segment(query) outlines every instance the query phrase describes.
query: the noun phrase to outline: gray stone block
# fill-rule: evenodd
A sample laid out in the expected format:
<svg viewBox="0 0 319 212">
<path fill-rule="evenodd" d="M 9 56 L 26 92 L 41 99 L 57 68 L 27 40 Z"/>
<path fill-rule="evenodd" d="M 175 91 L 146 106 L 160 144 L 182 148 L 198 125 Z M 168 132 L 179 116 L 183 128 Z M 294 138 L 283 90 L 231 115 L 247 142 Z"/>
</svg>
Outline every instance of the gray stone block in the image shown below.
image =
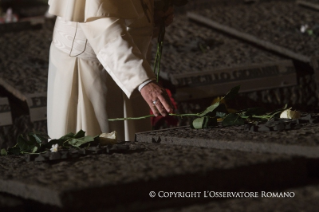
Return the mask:
<svg viewBox="0 0 319 212">
<path fill-rule="evenodd" d="M 210 148 L 236 150 L 254 153 L 258 152 L 267 153 L 301 156 L 311 158 L 319 158 L 319 129 L 317 124 L 303 123 L 301 128 L 287 131 L 277 131 L 263 132 L 245 131 L 243 126 L 225 127 L 218 127 L 206 129 L 192 129 L 189 127 L 180 127 L 148 132 L 138 133 L 136 135 L 136 141 L 140 142 L 155 143 L 169 144 Z"/>
<path fill-rule="evenodd" d="M 123 154 L 96 154 L 65 161 L 55 162 L 26 162 L 24 158 L 11 156 L 1 157 L 0 164 L 0 191 L 42 203 L 60 207 L 66 210 L 77 209 L 91 209 L 95 207 L 111 208 L 120 205 L 132 204 L 136 202 L 144 202 L 153 207 L 158 200 L 149 197 L 149 191 L 203 191 L 208 189 L 225 191 L 230 190 L 280 188 L 295 185 L 300 185 L 307 182 L 307 159 L 289 156 L 254 153 L 249 154 L 237 151 L 223 150 L 185 146 L 176 146 L 160 144 L 151 144 L 131 143 L 131 149 L 136 149 Z"/>
</svg>

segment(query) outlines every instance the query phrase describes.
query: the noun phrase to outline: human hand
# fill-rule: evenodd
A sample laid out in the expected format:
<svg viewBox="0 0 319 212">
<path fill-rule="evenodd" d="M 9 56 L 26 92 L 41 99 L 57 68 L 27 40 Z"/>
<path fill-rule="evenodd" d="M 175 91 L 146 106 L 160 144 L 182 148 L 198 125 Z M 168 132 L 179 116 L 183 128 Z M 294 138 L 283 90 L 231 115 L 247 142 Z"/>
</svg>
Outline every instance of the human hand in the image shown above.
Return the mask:
<svg viewBox="0 0 319 212">
<path fill-rule="evenodd" d="M 154 82 L 150 82 L 142 88 L 140 92 L 142 96 L 149 106 L 155 116 L 161 115 L 165 117 L 169 113 L 173 112 L 173 107 L 169 97 L 164 88 L 163 88 L 156 83 Z"/>
</svg>

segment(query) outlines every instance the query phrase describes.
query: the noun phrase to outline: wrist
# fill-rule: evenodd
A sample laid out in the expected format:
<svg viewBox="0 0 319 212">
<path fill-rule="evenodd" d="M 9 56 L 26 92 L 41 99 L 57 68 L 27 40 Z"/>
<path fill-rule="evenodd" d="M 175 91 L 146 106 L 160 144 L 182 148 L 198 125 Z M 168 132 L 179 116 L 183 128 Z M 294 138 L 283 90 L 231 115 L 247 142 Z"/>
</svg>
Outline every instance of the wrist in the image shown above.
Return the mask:
<svg viewBox="0 0 319 212">
<path fill-rule="evenodd" d="M 154 81 L 154 79 L 150 79 L 143 82 L 143 83 L 138 86 L 138 90 L 141 91 L 142 88 L 148 84 Z"/>
</svg>

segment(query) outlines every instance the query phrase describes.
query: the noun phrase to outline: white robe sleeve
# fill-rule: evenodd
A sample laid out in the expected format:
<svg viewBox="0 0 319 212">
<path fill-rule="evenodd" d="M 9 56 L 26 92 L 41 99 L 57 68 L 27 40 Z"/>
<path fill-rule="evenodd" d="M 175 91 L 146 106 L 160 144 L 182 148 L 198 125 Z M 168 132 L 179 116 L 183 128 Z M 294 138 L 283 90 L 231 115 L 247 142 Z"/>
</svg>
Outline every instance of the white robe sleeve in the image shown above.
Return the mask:
<svg viewBox="0 0 319 212">
<path fill-rule="evenodd" d="M 127 31 L 125 21 L 124 19 L 107 17 L 92 21 L 92 22 L 81 23 L 80 25 L 85 35 L 101 63 L 113 79 L 126 95 L 130 98 L 134 90 L 141 84 L 146 81 L 155 77 L 152 69 L 146 59 L 138 48 L 134 43 L 131 36 Z"/>
</svg>

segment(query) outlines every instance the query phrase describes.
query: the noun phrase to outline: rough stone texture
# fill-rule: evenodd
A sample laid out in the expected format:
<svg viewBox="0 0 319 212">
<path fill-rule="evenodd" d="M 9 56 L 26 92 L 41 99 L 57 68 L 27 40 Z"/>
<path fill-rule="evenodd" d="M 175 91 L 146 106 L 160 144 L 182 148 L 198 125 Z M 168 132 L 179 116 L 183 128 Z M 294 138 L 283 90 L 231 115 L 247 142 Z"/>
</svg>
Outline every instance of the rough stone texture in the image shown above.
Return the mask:
<svg viewBox="0 0 319 212">
<path fill-rule="evenodd" d="M 221 68 L 228 68 L 241 65 L 254 64 L 284 60 L 284 58 L 273 54 L 264 50 L 259 49 L 247 43 L 242 42 L 236 39 L 228 37 L 209 28 L 201 26 L 193 22 L 189 21 L 185 15 L 178 15 L 174 18 L 174 22 L 166 30 L 166 35 L 164 45 L 161 69 L 162 74 L 160 75 L 164 78 L 169 79 L 168 75 L 177 74 L 183 74 L 193 72 L 201 72 Z M 153 54 L 154 56 L 157 48 L 153 48 Z M 202 44 L 203 49 L 199 48 Z"/>
<path fill-rule="evenodd" d="M 225 127 L 217 127 L 206 129 L 192 129 L 189 127 L 183 127 L 140 133 L 136 133 L 136 141 L 143 142 L 193 146 L 217 148 L 220 149 L 234 149 L 249 152 L 257 152 L 276 153 L 290 155 L 297 155 L 312 158 L 319 158 L 319 131 L 318 124 L 309 124 L 301 124 L 302 128 L 298 129 L 283 131 L 255 132 L 245 131 L 243 126 Z"/>
<path fill-rule="evenodd" d="M 175 11 L 178 13 L 182 14 L 188 12 L 186 11 L 202 9 L 212 6 L 219 6 L 223 5 L 224 6 L 231 5 L 233 6 L 243 4 L 250 4 L 260 2 L 266 2 L 277 1 L 275 2 L 282 1 L 296 1 L 294 0 L 188 0 L 188 4 L 185 6 L 175 8 Z M 312 0 L 315 1 L 317 0 Z"/>
<path fill-rule="evenodd" d="M 318 32 L 316 28 L 319 15 L 319 13 L 315 11 L 305 9 L 292 2 L 268 2 L 264 3 L 248 5 L 244 5 L 233 7 L 229 6 L 225 7 L 212 7 L 200 12 L 205 16 L 210 18 L 220 23 L 255 36 L 259 38 L 290 49 L 297 53 L 299 53 L 311 57 L 315 55 L 319 55 L 317 37 L 318 39 Z M 314 34 L 312 37 L 306 33 L 304 34 L 300 32 L 300 27 L 305 24 L 308 24 L 309 28 L 314 30 Z"/>
<path fill-rule="evenodd" d="M 4 79 L 9 84 L 19 91 L 24 94 L 30 93 L 45 92 L 47 87 L 48 65 L 49 46 L 52 39 L 52 30 L 40 29 L 38 30 L 25 30 L 20 32 L 2 33 L 0 36 L 0 45 L 2 50 L 0 53 L 0 78 Z"/>
<path fill-rule="evenodd" d="M 151 190 L 192 191 L 211 189 L 224 191 L 246 189 L 267 189 L 282 188 L 294 185 L 307 183 L 307 167 L 308 161 L 302 158 L 288 156 L 253 153 L 249 154 L 237 151 L 222 150 L 194 147 L 151 144 L 131 143 L 131 152 L 124 154 L 107 154 L 89 155 L 78 159 L 58 162 L 25 162 L 24 157 L 14 156 L 1 157 L 0 164 L 0 191 L 36 201 L 61 207 L 67 209 L 81 207 L 92 207 L 104 205 L 104 208 L 112 207 L 120 203 L 127 204 L 138 201 L 144 202 L 151 201 L 148 195 Z"/>
</svg>

